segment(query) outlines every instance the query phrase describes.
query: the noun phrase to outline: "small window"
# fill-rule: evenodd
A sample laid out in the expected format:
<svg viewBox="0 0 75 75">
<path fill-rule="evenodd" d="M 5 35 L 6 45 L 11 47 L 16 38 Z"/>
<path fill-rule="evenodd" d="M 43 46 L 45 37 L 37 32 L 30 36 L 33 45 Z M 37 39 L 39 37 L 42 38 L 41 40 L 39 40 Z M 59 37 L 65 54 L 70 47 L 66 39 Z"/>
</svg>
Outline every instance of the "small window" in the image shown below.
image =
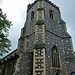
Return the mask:
<svg viewBox="0 0 75 75">
<path fill-rule="evenodd" d="M 59 72 L 58 72 L 54 75 L 59 75 Z"/>
<path fill-rule="evenodd" d="M 34 11 L 32 11 L 31 16 L 31 20 L 35 19 L 34 18 Z"/>
<path fill-rule="evenodd" d="M 50 9 L 49 14 L 50 18 L 53 19 L 54 19 L 53 15 L 53 11 L 51 10 Z"/>
</svg>

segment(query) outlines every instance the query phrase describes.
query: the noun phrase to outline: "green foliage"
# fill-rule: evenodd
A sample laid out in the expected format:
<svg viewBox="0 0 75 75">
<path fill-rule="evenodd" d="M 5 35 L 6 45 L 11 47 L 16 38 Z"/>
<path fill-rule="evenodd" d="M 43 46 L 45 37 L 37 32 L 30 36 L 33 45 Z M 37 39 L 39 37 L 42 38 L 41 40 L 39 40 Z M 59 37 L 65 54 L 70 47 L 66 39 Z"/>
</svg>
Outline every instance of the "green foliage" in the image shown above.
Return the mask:
<svg viewBox="0 0 75 75">
<path fill-rule="evenodd" d="M 74 53 L 75 55 L 75 50 Z"/>
<path fill-rule="evenodd" d="M 12 24 L 11 23 L 7 18 L 6 14 L 3 14 L 1 7 L 0 9 L 0 54 L 1 56 L 6 53 L 8 53 L 11 49 L 10 50 L 11 42 L 8 38 L 7 39 L 9 32 L 9 30 Z"/>
</svg>

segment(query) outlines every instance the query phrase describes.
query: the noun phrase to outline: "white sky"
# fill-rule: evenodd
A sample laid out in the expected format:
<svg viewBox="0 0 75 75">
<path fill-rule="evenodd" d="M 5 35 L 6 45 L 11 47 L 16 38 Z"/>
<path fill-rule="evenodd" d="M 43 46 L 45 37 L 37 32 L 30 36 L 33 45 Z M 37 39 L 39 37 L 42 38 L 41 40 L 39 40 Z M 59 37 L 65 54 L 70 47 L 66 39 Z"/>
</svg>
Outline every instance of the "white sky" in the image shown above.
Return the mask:
<svg viewBox="0 0 75 75">
<path fill-rule="evenodd" d="M 16 49 L 18 44 L 18 40 L 20 36 L 21 29 L 24 25 L 26 18 L 27 5 L 30 3 L 33 3 L 31 2 L 35 0 L 0 0 L 0 8 L 2 8 L 3 12 L 6 13 L 7 16 L 10 21 L 12 21 L 13 26 L 11 27 L 9 35 L 9 39 L 11 40 L 12 44 L 11 49 L 14 50 Z M 60 8 L 62 17 L 64 21 L 65 21 L 67 25 L 67 29 L 69 33 L 72 37 L 73 44 L 74 50 L 75 48 L 75 39 L 74 41 L 75 37 L 75 33 L 74 35 L 75 29 L 75 24 L 74 26 L 75 22 L 75 9 L 74 11 L 75 7 L 75 0 L 49 0 L 58 6 Z"/>
</svg>

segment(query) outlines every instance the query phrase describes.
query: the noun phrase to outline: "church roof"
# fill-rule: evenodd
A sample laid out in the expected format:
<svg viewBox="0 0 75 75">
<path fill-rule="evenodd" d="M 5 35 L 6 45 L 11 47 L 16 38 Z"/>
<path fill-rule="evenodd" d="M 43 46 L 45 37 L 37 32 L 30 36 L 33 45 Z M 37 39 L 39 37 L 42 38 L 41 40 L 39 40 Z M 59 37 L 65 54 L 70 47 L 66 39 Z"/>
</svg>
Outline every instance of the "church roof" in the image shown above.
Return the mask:
<svg viewBox="0 0 75 75">
<path fill-rule="evenodd" d="M 43 0 L 47 2 L 54 7 L 59 11 L 60 11 L 58 6 L 55 5 L 55 4 L 48 0 Z M 34 2 L 34 3 L 28 5 L 28 9 L 27 12 L 37 1 L 41 1 L 39 0 L 37 0 L 35 1 Z"/>
<path fill-rule="evenodd" d="M 0 62 L 3 63 L 5 61 L 7 61 L 7 59 L 11 59 L 11 57 L 14 57 L 17 53 L 17 49 L 15 50 L 14 51 L 10 53 L 6 56 L 4 58 L 0 59 Z"/>
</svg>

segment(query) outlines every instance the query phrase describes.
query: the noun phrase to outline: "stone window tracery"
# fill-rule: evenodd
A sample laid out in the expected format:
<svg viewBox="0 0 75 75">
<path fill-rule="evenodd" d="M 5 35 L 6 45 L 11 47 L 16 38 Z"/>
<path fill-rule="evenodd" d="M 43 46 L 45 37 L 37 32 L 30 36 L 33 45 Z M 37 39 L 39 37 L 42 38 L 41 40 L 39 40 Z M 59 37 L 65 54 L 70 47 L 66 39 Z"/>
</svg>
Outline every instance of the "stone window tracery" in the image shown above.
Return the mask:
<svg viewBox="0 0 75 75">
<path fill-rule="evenodd" d="M 56 46 L 55 45 L 52 49 L 52 67 L 60 68 L 60 57 L 59 52 Z"/>
</svg>

